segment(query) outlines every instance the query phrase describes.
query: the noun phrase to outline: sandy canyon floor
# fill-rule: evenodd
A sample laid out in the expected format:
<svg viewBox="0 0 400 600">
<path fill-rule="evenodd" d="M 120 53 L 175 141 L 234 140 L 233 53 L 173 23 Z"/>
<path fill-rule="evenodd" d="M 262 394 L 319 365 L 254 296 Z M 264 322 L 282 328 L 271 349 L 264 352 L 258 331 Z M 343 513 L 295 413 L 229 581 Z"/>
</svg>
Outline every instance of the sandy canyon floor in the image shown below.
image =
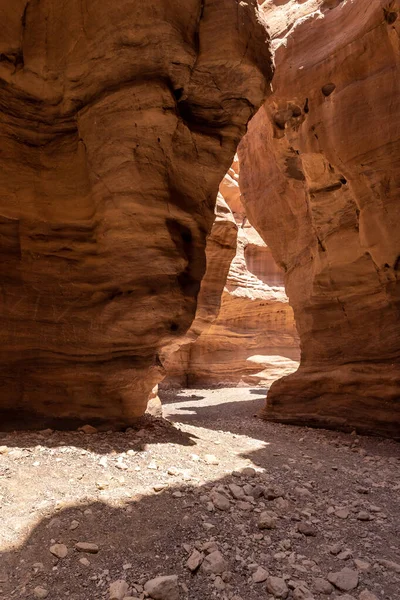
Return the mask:
<svg viewBox="0 0 400 600">
<path fill-rule="evenodd" d="M 119 433 L 50 432 L 0 434 L 0 599 L 94 600 L 153 597 L 160 600 L 202 600 L 210 598 L 245 600 L 284 598 L 294 599 L 400 600 L 400 446 L 392 441 L 262 422 L 254 416 L 264 403 L 265 389 L 216 389 L 163 393 L 165 420 L 144 419 L 140 429 Z M 175 576 L 149 583 L 158 576 Z"/>
</svg>

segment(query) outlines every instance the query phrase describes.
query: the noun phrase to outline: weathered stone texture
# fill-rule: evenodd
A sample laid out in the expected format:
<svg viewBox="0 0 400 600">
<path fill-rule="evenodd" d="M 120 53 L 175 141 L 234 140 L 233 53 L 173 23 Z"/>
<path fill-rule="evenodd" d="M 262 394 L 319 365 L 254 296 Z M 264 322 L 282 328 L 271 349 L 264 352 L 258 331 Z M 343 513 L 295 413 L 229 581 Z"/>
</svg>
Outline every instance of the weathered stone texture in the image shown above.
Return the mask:
<svg viewBox="0 0 400 600">
<path fill-rule="evenodd" d="M 374 1 L 310 2 L 263 3 L 270 24 L 275 52 L 276 74 L 273 84 L 274 93 L 252 121 L 249 133 L 239 149 L 243 200 L 250 219 L 270 247 L 277 262 L 284 269 L 288 295 L 294 311 L 301 342 L 302 359 L 299 371 L 273 384 L 265 414 L 268 419 L 333 427 L 356 428 L 362 431 L 400 436 L 400 311 L 399 307 L 400 229 L 400 152 L 399 1 Z"/>
<path fill-rule="evenodd" d="M 2 426 L 40 426 L 57 418 L 73 425 L 78 420 L 106 420 L 108 424 L 123 425 L 144 412 L 149 392 L 162 376 L 158 353 L 172 341 L 185 334 L 194 317 L 199 286 L 205 270 L 205 242 L 212 225 L 218 185 L 229 166 L 247 122 L 264 99 L 271 66 L 265 30 L 259 23 L 254 0 L 245 3 L 234 0 L 117 0 L 110 2 L 103 0 L 14 0 L 0 0 L 2 32 L 0 43 L 0 246 L 1 258 L 0 401 Z"/>
<path fill-rule="evenodd" d="M 206 248 L 207 270 L 201 285 L 196 319 L 187 337 L 189 343 L 183 346 L 166 361 L 167 378 L 164 384 L 197 387 L 213 385 L 268 385 L 277 378 L 295 370 L 298 365 L 298 339 L 293 314 L 284 289 L 283 272 L 276 264 L 269 249 L 247 219 L 240 193 L 239 163 L 236 157 L 220 186 L 220 201 L 224 195 L 229 207 L 224 203 L 229 213 L 215 222 Z"/>
<path fill-rule="evenodd" d="M 232 213 L 222 196 L 218 194 L 215 212 L 216 217 L 206 244 L 206 270 L 200 287 L 195 318 L 190 328 L 184 338 L 180 339 L 166 347 L 161 357 L 167 375 L 164 385 L 172 385 L 185 386 L 190 385 L 192 368 L 191 359 L 192 346 L 210 327 L 217 317 L 220 310 L 222 296 L 231 262 L 236 253 L 238 228 Z M 208 367 L 213 369 L 213 364 Z"/>
</svg>

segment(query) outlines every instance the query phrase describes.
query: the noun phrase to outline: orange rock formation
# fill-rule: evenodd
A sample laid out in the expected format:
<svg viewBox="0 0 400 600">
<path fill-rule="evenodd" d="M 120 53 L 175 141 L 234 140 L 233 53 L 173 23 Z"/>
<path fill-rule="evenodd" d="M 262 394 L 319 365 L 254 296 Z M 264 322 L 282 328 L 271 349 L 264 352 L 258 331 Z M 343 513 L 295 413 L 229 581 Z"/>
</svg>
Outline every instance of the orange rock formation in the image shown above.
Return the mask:
<svg viewBox="0 0 400 600">
<path fill-rule="evenodd" d="M 205 243 L 212 225 L 218 185 L 229 166 L 248 121 L 264 99 L 272 69 L 265 29 L 258 20 L 255 1 L 221 0 L 134 0 L 124 1 L 0 0 L 2 31 L 0 43 L 0 181 L 1 320 L 0 339 L 0 405 L 2 426 L 38 426 L 62 419 L 64 423 L 107 421 L 107 425 L 123 425 L 144 412 L 149 392 L 162 376 L 158 352 L 184 334 L 193 321 L 198 291 L 205 269 Z"/>
<path fill-rule="evenodd" d="M 239 150 L 243 199 L 249 217 L 271 249 L 279 265 L 284 269 L 288 295 L 293 308 L 300 337 L 302 356 L 300 370 L 275 383 L 270 391 L 265 416 L 270 420 L 352 429 L 400 437 L 400 287 L 399 283 L 400 253 L 400 113 L 399 64 L 400 4 L 398 0 L 376 0 L 281 2 L 267 0 L 262 6 L 268 19 L 275 54 L 276 74 L 273 83 L 273 94 L 251 123 L 250 130 Z"/>
<path fill-rule="evenodd" d="M 215 245 L 215 235 L 211 235 L 207 242 L 207 271 L 202 283 L 202 292 L 199 296 L 198 315 L 204 314 L 207 307 L 205 301 L 214 297 L 219 301 L 212 304 L 215 310 L 205 312 L 209 317 L 207 324 L 202 320 L 203 327 L 199 328 L 196 319 L 191 329 L 192 334 L 188 342 L 166 361 L 167 377 L 166 383 L 194 387 L 243 384 L 254 385 L 268 385 L 277 378 L 297 369 L 299 355 L 297 334 L 293 314 L 284 289 L 283 272 L 276 264 L 269 249 L 247 219 L 241 200 L 239 181 L 239 163 L 236 157 L 229 171 L 220 184 L 220 203 L 223 195 L 232 210 L 223 220 L 215 221 L 225 233 L 223 244 Z M 227 243 L 228 232 L 231 237 Z M 212 280 L 208 273 L 214 274 Z"/>
</svg>

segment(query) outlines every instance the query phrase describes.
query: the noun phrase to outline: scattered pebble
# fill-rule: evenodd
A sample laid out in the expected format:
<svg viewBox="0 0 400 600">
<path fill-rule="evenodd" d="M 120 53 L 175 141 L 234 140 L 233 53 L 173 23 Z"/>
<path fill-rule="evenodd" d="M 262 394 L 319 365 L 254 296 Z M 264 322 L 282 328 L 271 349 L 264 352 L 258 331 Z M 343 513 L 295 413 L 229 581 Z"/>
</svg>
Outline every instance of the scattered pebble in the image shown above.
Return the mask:
<svg viewBox="0 0 400 600">
<path fill-rule="evenodd" d="M 36 586 L 34 589 L 34 594 L 35 598 L 42 599 L 47 598 L 49 594 L 49 591 L 45 588 L 41 586 Z"/>
<path fill-rule="evenodd" d="M 269 575 L 267 570 L 266 570 L 262 567 L 258 567 L 254 573 L 253 572 L 252 578 L 255 583 L 261 583 L 267 580 L 268 576 Z"/>
<path fill-rule="evenodd" d="M 147 594 L 151 598 L 155 600 L 179 600 L 179 593 L 178 578 L 175 574 L 170 576 L 160 576 L 146 582 L 144 586 L 144 590 Z"/>
<path fill-rule="evenodd" d="M 109 600 L 123 600 L 127 595 L 129 591 L 129 587 L 126 581 L 121 579 L 115 581 L 110 584 L 109 591 Z"/>
<path fill-rule="evenodd" d="M 381 559 L 380 561 L 379 559 L 379 564 L 392 571 L 400 574 L 400 564 L 395 562 L 383 559 Z"/>
<path fill-rule="evenodd" d="M 351 569 L 347 567 L 338 572 L 329 573 L 328 578 L 329 582 L 333 584 L 336 588 L 342 591 L 350 591 L 354 589 L 358 586 L 359 577 L 357 571 Z"/>
<path fill-rule="evenodd" d="M 360 511 L 357 515 L 357 519 L 361 521 L 367 521 L 371 520 L 371 515 L 366 511 Z"/>
<path fill-rule="evenodd" d="M 317 594 L 318 593 L 328 595 L 329 595 L 333 592 L 334 588 L 332 584 L 328 581 L 326 579 L 320 578 L 316 578 L 313 583 L 313 588 Z"/>
<path fill-rule="evenodd" d="M 258 528 L 262 530 L 265 529 L 274 529 L 276 526 L 276 514 L 267 511 L 263 511 L 260 515 L 258 523 Z"/>
<path fill-rule="evenodd" d="M 228 511 L 230 508 L 230 503 L 228 498 L 222 494 L 214 491 L 211 495 L 211 500 L 214 506 L 218 509 L 222 511 Z"/>
<path fill-rule="evenodd" d="M 79 542 L 75 544 L 75 546 L 76 550 L 80 552 L 90 553 L 91 554 L 95 554 L 99 552 L 99 548 L 97 544 L 86 542 Z"/>
<path fill-rule="evenodd" d="M 86 424 L 77 430 L 86 434 L 94 434 L 98 432 L 97 428 L 88 424 Z"/>
<path fill-rule="evenodd" d="M 379 600 L 378 597 L 371 592 L 367 590 L 365 590 L 361 592 L 359 596 L 359 600 Z"/>
<path fill-rule="evenodd" d="M 202 563 L 204 559 L 204 555 L 200 552 L 197 550 L 195 548 L 187 561 L 187 566 L 190 570 L 190 571 L 194 572 L 199 568 Z"/>
<path fill-rule="evenodd" d="M 304 535 L 308 537 L 315 537 L 317 534 L 317 529 L 313 526 L 310 524 L 306 522 L 300 522 L 298 525 L 298 531 Z"/>
<path fill-rule="evenodd" d="M 266 583 L 267 591 L 272 594 L 276 598 L 283 598 L 283 599 L 287 598 L 289 591 L 284 579 L 279 577 L 273 576 L 269 576 Z"/>
<path fill-rule="evenodd" d="M 219 550 L 215 550 L 206 556 L 202 564 L 202 569 L 206 572 L 210 572 L 216 574 L 220 574 L 227 570 L 228 566 L 226 561 L 223 556 Z"/>
<path fill-rule="evenodd" d="M 62 544 L 55 544 L 50 547 L 50 553 L 57 557 L 57 558 L 62 559 L 66 557 L 68 553 L 68 549 L 66 545 Z"/>
<path fill-rule="evenodd" d="M 219 465 L 219 461 L 217 457 L 213 455 L 210 454 L 206 454 L 204 457 L 204 461 L 209 465 Z"/>
</svg>

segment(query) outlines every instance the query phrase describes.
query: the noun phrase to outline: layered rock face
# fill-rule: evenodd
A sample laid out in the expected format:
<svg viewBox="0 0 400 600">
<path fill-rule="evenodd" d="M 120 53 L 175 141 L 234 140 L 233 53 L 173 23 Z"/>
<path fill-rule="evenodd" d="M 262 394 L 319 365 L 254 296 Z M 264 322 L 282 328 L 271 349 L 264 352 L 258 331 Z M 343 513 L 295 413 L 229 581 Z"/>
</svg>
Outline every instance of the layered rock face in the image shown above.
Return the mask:
<svg viewBox="0 0 400 600">
<path fill-rule="evenodd" d="M 173 384 L 192 387 L 245 384 L 250 385 L 268 385 L 280 376 L 291 373 L 298 367 L 298 340 L 293 314 L 284 290 L 283 271 L 276 264 L 269 249 L 248 221 L 241 199 L 239 180 L 239 162 L 236 158 L 220 186 L 220 200 L 229 212 L 224 211 L 223 218 L 218 217 L 206 245 L 207 271 L 202 283 L 196 318 L 187 338 L 188 343 L 181 346 L 178 352 L 169 356 L 165 362 L 167 378 L 163 385 Z"/>
<path fill-rule="evenodd" d="M 250 219 L 270 247 L 277 262 L 284 269 L 288 295 L 294 311 L 301 342 L 302 360 L 298 371 L 274 384 L 269 394 L 265 415 L 268 419 L 332 427 L 354 427 L 361 431 L 400 436 L 400 329 L 399 325 L 400 211 L 400 173 L 399 2 L 377 0 L 278 2 L 270 0 L 262 4 L 270 24 L 275 52 L 276 76 L 273 83 L 274 93 L 251 123 L 249 133 L 239 149 L 243 200 Z"/>
<path fill-rule="evenodd" d="M 126 424 L 144 412 L 149 392 L 163 375 L 158 352 L 185 334 L 194 317 L 199 286 L 205 270 L 205 243 L 214 219 L 214 205 L 220 180 L 227 170 L 248 121 L 263 100 L 272 71 L 265 30 L 258 21 L 255 3 L 232 0 L 134 0 L 98 1 L 27 0 L 0 0 L 0 11 L 3 35 L 0 41 L 0 181 L 1 320 L 0 401 L 2 427 L 42 426 L 60 418 L 67 423 L 102 420 L 115 425 Z"/>
<path fill-rule="evenodd" d="M 183 339 L 179 339 L 175 344 L 169 344 L 161 356 L 162 362 L 166 372 L 166 379 L 163 385 L 189 386 L 189 372 L 191 368 L 190 354 L 192 345 L 202 334 L 208 330 L 217 317 L 220 310 L 222 295 L 231 262 L 235 255 L 236 251 L 238 229 L 231 211 L 222 196 L 218 194 L 215 210 L 215 220 L 206 244 L 206 269 L 204 277 L 201 283 L 195 318 L 192 325 Z"/>
</svg>

